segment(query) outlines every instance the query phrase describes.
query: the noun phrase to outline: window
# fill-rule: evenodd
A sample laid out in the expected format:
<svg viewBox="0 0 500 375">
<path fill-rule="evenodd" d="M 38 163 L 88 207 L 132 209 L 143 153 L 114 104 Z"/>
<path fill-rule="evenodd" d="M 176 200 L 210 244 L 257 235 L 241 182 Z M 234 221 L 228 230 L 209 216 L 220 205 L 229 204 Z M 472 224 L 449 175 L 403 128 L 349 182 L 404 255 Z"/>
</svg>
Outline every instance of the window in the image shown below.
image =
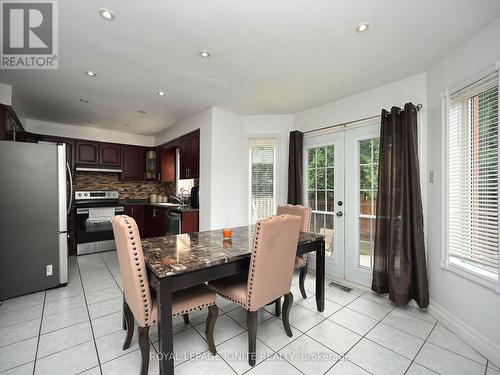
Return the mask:
<svg viewBox="0 0 500 375">
<path fill-rule="evenodd" d="M 249 209 L 250 215 L 249 219 L 251 224 L 255 224 L 257 220 L 269 217 L 275 214 L 276 208 L 276 140 L 267 138 L 265 139 L 250 139 L 249 144 Z"/>
<path fill-rule="evenodd" d="M 498 281 L 499 252 L 498 197 L 498 75 L 495 73 L 449 96 L 447 103 L 447 251 L 446 265 L 456 266 L 462 270 L 485 280 Z"/>
<path fill-rule="evenodd" d="M 378 180 L 379 138 L 372 138 L 358 141 L 359 149 L 359 256 L 358 265 L 364 267 L 373 268 L 373 252 L 375 237 L 376 207 Z"/>
<path fill-rule="evenodd" d="M 325 246 L 327 255 L 332 258 L 333 254 L 334 208 L 335 210 L 334 187 L 335 178 L 334 173 L 335 145 L 329 145 L 325 146 L 317 147 L 307 149 L 307 202 L 312 211 L 311 224 L 311 231 L 325 235 Z"/>
</svg>

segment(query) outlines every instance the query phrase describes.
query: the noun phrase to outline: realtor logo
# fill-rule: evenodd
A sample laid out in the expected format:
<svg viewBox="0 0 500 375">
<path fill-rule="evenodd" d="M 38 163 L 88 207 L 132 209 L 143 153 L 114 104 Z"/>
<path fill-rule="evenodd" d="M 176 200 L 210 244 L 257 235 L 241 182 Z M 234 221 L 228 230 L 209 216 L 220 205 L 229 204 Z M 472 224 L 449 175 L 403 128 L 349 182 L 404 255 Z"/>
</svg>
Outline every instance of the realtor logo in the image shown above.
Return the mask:
<svg viewBox="0 0 500 375">
<path fill-rule="evenodd" d="M 0 52 L 0 68 L 5 69 L 58 69 L 58 42 L 57 5 L 56 0 L 2 0 L 0 4 L 1 35 L 0 40 L 1 45 Z"/>
</svg>

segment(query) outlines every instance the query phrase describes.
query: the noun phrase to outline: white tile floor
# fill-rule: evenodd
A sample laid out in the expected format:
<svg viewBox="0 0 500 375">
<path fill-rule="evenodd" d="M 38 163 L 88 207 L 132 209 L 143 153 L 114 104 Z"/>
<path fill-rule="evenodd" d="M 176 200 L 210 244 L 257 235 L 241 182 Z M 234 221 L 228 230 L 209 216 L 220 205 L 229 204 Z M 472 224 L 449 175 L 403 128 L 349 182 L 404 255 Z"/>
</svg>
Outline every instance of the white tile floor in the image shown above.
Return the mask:
<svg viewBox="0 0 500 375">
<path fill-rule="evenodd" d="M 174 349 L 176 353 L 176 374 L 292 374 L 477 374 L 500 375 L 500 371 L 473 349 L 427 313 L 411 307 L 395 306 L 386 299 L 371 292 L 356 289 L 348 293 L 334 287 L 327 287 L 325 312 L 320 313 L 316 310 L 314 294 L 314 277 L 308 277 L 306 284 L 309 298 L 302 299 L 297 287 L 298 278 L 294 277 L 293 293 L 295 298 L 290 317 L 293 337 L 289 338 L 285 333 L 280 319 L 274 316 L 274 309 L 271 305 L 259 313 L 257 352 L 257 365 L 251 369 L 245 357 L 247 349 L 246 313 L 236 305 L 222 299 L 218 301 L 220 315 L 215 328 L 215 339 L 219 355 L 210 355 L 204 333 L 205 311 L 190 314 L 190 325 L 185 325 L 181 317 L 174 320 Z M 121 350 L 124 336 L 121 326 L 121 284 L 117 259 L 114 251 L 71 259 L 69 286 L 4 301 L 0 307 L 0 374 L 89 374 L 138 374 L 140 358 L 136 334 L 128 351 Z M 157 329 L 153 326 L 150 336 L 153 354 L 157 348 Z M 150 361 L 150 374 L 158 373 L 158 361 Z"/>
</svg>

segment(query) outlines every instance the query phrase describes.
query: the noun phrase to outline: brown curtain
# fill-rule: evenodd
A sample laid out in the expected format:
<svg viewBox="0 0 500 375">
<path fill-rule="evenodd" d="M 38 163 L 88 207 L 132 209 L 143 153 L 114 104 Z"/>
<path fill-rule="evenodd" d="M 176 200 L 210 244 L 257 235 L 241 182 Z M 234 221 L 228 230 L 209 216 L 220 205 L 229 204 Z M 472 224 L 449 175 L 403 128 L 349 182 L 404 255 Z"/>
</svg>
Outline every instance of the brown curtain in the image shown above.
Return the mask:
<svg viewBox="0 0 500 375">
<path fill-rule="evenodd" d="M 417 108 L 411 103 L 407 103 L 403 111 L 394 106 L 390 113 L 382 109 L 381 124 L 376 226 L 372 290 L 378 293 L 389 293 L 390 300 L 399 304 L 406 304 L 413 298 L 422 309 L 429 305 L 428 285 L 424 242 L 423 219 L 419 173 L 417 126 Z"/>
<path fill-rule="evenodd" d="M 299 131 L 291 131 L 289 139 L 289 156 L 288 179 L 288 204 L 300 205 L 303 204 L 303 133 Z"/>
</svg>

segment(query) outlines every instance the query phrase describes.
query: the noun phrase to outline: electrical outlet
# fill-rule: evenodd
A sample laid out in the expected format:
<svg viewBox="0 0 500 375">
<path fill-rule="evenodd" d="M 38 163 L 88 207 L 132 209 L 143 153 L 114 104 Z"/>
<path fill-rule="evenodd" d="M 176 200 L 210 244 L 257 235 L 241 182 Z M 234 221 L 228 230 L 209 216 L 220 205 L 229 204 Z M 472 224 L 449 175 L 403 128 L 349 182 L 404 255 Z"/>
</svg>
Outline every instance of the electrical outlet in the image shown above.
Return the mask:
<svg viewBox="0 0 500 375">
<path fill-rule="evenodd" d="M 50 265 L 46 265 L 46 276 L 52 276 L 53 272 L 53 268 L 52 264 L 48 264 Z"/>
</svg>

